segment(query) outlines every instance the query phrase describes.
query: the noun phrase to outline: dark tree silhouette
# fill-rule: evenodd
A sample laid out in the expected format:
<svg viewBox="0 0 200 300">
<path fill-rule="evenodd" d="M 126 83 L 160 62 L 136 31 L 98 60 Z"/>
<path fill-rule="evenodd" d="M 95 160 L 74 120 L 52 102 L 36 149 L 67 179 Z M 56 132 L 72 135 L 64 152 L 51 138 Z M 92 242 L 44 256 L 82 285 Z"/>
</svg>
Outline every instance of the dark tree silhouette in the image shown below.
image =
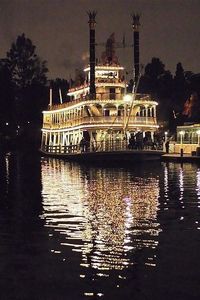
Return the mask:
<svg viewBox="0 0 200 300">
<path fill-rule="evenodd" d="M 176 67 L 175 76 L 174 75 L 174 80 L 181 83 L 184 83 L 185 79 L 184 72 L 184 70 L 181 63 L 179 62 Z"/>
<path fill-rule="evenodd" d="M 158 58 L 153 57 L 151 62 L 146 65 L 144 73 L 140 79 L 138 90 L 139 93 L 145 93 L 149 94 L 159 102 L 158 110 L 158 120 L 161 121 L 164 126 L 172 132 L 175 132 L 177 125 L 181 125 L 185 122 L 191 122 L 195 120 L 195 122 L 200 122 L 200 105 L 199 101 L 200 97 L 200 75 L 196 74 L 196 75 L 189 71 L 184 71 L 181 63 L 179 62 L 176 67 L 176 71 L 174 77 L 172 75 L 169 71 L 165 70 L 165 66 L 163 62 Z M 132 92 L 133 80 L 131 79 L 129 84 L 128 91 Z M 188 113 L 188 106 L 189 108 L 190 113 Z"/>
<path fill-rule="evenodd" d="M 159 58 L 157 58 L 153 57 L 151 63 L 150 63 L 146 65 L 144 74 L 141 78 L 139 86 L 139 91 L 143 92 L 144 93 L 150 93 L 156 96 L 157 96 L 157 94 L 159 86 L 159 78 L 165 74 L 165 66 Z"/>
<path fill-rule="evenodd" d="M 196 92 L 199 98 L 200 98 L 200 73 L 198 74 L 192 74 L 189 79 L 191 89 Z"/>
<path fill-rule="evenodd" d="M 0 61 L 0 108 L 1 106 L 0 113 L 0 124 L 1 132 L 6 133 L 11 130 L 15 127 L 14 104 L 14 86 L 12 82 L 12 77 L 4 59 L 3 59 L 1 60 Z"/>
<path fill-rule="evenodd" d="M 60 104 L 62 98 L 62 102 L 66 102 L 70 99 L 69 98 L 67 95 L 69 88 L 69 82 L 65 79 L 57 78 L 54 80 L 50 80 L 50 85 L 52 89 L 53 95 L 53 104 Z M 60 98 L 61 95 L 61 100 Z"/>
<path fill-rule="evenodd" d="M 184 104 L 189 95 L 189 85 L 186 80 L 185 72 L 183 68 L 181 63 L 179 62 L 176 67 L 176 70 L 174 78 L 174 89 L 173 96 L 174 110 L 180 112 L 182 111 L 183 107 Z"/>
<path fill-rule="evenodd" d="M 172 104 L 173 112 L 175 116 L 175 126 L 178 125 L 182 125 L 190 119 L 192 117 L 188 117 L 185 113 L 185 103 L 187 107 L 187 105 L 191 95 L 193 91 L 191 87 L 190 78 L 192 74 L 192 73 L 188 71 L 186 72 L 183 67 L 181 63 L 179 62 L 176 67 L 173 86 L 172 100 Z M 195 102 L 195 107 L 196 105 L 196 100 Z"/>
<path fill-rule="evenodd" d="M 159 78 L 159 76 L 163 74 L 165 71 L 165 66 L 159 58 L 155 58 L 156 57 L 152 58 L 152 59 L 151 63 L 147 64 L 147 66 L 145 68 L 145 74 L 150 77 L 150 78 L 155 80 Z"/>
<path fill-rule="evenodd" d="M 25 33 L 17 37 L 16 42 L 11 45 L 11 48 L 7 54 L 6 65 L 11 75 L 15 93 L 15 117 L 18 127 L 20 126 L 22 135 L 23 135 L 27 138 L 28 135 L 32 140 L 31 134 L 35 131 L 39 132 L 39 127 L 41 127 L 42 115 L 41 113 L 46 105 L 47 99 L 47 90 L 46 86 L 47 79 L 46 74 L 48 70 L 46 66 L 46 61 L 41 61 L 36 52 L 36 48 L 30 39 L 25 37 Z M 33 138 L 35 138 L 35 133 Z"/>
<path fill-rule="evenodd" d="M 7 64 L 9 68 L 12 75 L 12 78 L 17 87 L 21 89 L 31 85 L 35 83 L 39 83 L 45 86 L 47 79 L 46 74 L 48 70 L 46 66 L 46 62 L 41 60 L 35 52 L 36 48 L 32 43 L 30 39 L 25 37 L 25 34 L 21 34 L 23 35 L 17 37 L 16 42 L 12 44 L 10 51 L 7 54 Z"/>
<path fill-rule="evenodd" d="M 168 99 L 170 98 L 173 92 L 173 77 L 170 71 L 164 71 L 164 73 L 163 74 L 159 76 L 157 86 L 158 86 L 157 93 L 159 98 L 163 98 Z"/>
<path fill-rule="evenodd" d="M 144 75 L 141 77 L 138 89 L 140 93 L 144 93 L 151 94 L 153 98 L 154 98 L 159 102 L 158 111 L 158 119 L 168 125 L 168 122 L 172 113 L 171 97 L 173 88 L 173 78 L 170 72 L 165 70 L 165 66 L 163 62 L 158 58 L 153 57 L 151 63 L 150 63 L 146 65 Z"/>
</svg>

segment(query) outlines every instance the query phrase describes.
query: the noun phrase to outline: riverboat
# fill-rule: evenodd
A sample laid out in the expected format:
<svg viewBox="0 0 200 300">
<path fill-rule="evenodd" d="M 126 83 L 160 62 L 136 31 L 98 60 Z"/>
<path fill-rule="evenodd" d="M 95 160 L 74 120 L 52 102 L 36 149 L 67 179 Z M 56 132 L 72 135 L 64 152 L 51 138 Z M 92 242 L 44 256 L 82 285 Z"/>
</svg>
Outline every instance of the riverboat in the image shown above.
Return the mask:
<svg viewBox="0 0 200 300">
<path fill-rule="evenodd" d="M 48 110 L 43 111 L 43 122 L 41 146 L 41 151 L 45 154 L 71 159 L 86 160 L 123 159 L 121 160 L 142 159 L 160 159 L 161 152 L 152 149 L 154 139 L 154 135 L 158 128 L 156 113 L 156 107 L 158 103 L 148 95 L 140 94 L 136 93 L 137 87 L 136 83 L 132 93 L 127 93 L 127 86 L 124 67 L 119 64 L 118 59 L 115 54 L 114 39 L 113 35 L 107 40 L 105 52 L 102 55 L 101 60 L 97 62 L 95 55 L 95 12 L 89 12 L 90 40 L 90 63 L 84 70 L 86 79 L 84 84 L 69 89 L 68 95 L 71 101 L 57 105 L 52 105 L 52 95 L 50 98 L 50 104 Z M 133 15 L 134 42 L 135 44 L 134 50 L 135 66 L 135 82 L 139 81 L 139 15 Z M 132 154 L 137 151 L 137 155 Z"/>
</svg>

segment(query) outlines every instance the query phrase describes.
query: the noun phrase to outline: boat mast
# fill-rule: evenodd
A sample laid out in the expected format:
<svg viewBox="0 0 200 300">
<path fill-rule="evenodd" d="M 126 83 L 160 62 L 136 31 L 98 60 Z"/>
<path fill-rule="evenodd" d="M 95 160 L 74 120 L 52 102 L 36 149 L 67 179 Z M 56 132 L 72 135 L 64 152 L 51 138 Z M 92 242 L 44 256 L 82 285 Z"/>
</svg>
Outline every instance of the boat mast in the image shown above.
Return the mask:
<svg viewBox="0 0 200 300">
<path fill-rule="evenodd" d="M 141 75 L 141 72 L 138 77 L 138 79 L 136 85 L 133 86 L 132 94 L 131 105 L 128 116 L 127 121 L 125 125 L 125 130 L 124 128 L 125 135 L 126 137 L 127 128 L 128 130 L 128 125 L 130 118 L 134 103 L 134 100 L 135 102 L 138 87 Z"/>
<path fill-rule="evenodd" d="M 62 96 L 61 88 L 59 88 L 59 94 L 60 102 L 62 105 L 63 101 Z"/>
</svg>

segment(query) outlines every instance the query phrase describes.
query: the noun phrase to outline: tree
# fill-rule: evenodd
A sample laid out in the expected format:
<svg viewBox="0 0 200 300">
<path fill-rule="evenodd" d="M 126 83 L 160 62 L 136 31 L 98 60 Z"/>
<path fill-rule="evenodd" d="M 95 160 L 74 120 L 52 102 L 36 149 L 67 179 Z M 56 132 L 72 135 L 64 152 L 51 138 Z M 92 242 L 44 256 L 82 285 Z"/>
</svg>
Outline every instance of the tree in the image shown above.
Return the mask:
<svg viewBox="0 0 200 300">
<path fill-rule="evenodd" d="M 144 74 L 141 78 L 139 86 L 139 91 L 143 92 L 144 93 L 150 93 L 154 95 L 156 95 L 158 90 L 158 84 L 160 77 L 164 75 L 165 71 L 165 66 L 159 58 L 157 58 L 153 57 L 151 62 L 146 65 Z"/>
<path fill-rule="evenodd" d="M 62 102 L 67 102 L 69 97 L 67 95 L 69 88 L 69 83 L 66 79 L 56 78 L 55 80 L 51 80 L 50 82 L 50 86 L 52 87 L 53 100 L 53 104 L 60 104 L 61 102 L 60 95 L 62 98 Z"/>
<path fill-rule="evenodd" d="M 190 86 L 192 90 L 193 91 L 197 92 L 199 99 L 200 97 L 200 73 L 198 74 L 194 74 L 191 76 L 189 80 L 190 80 Z"/>
<path fill-rule="evenodd" d="M 162 75 L 165 71 L 165 66 L 161 61 L 159 58 L 155 58 L 156 57 L 152 58 L 152 59 L 151 63 L 147 64 L 147 66 L 145 68 L 145 74 L 152 79 L 156 80 L 157 79 L 158 79 L 160 75 Z"/>
<path fill-rule="evenodd" d="M 176 69 L 174 79 L 177 83 L 180 82 L 178 83 L 183 84 L 185 80 L 184 71 L 184 70 L 181 63 L 179 62 L 176 67 Z"/>
<path fill-rule="evenodd" d="M 158 86 L 157 93 L 158 97 L 161 98 L 170 98 L 173 92 L 173 77 L 170 71 L 164 71 L 164 73 L 163 74 L 159 76 L 157 86 Z"/>
<path fill-rule="evenodd" d="M 48 72 L 45 61 L 42 61 L 36 53 L 36 48 L 30 39 L 25 37 L 25 33 L 17 37 L 16 41 L 12 44 L 5 60 L 5 64 L 11 75 L 15 98 L 14 101 L 14 109 L 17 128 L 20 127 L 22 136 L 27 140 L 28 136 L 30 141 L 34 141 L 39 138 L 40 133 L 39 128 L 41 127 L 42 119 L 42 111 L 47 101 L 47 89 L 46 85 L 47 81 L 46 73 Z M 38 136 L 35 135 L 36 131 Z"/>
<path fill-rule="evenodd" d="M 23 35 L 18 36 L 15 43 L 13 43 L 10 50 L 7 54 L 6 65 L 10 72 L 15 91 L 15 102 L 16 118 L 18 125 L 24 126 L 28 123 L 34 122 L 40 127 L 41 119 L 42 101 L 45 94 L 46 87 L 45 87 L 47 80 L 46 74 L 48 70 L 46 66 L 46 61 L 41 61 L 36 52 L 36 48 L 30 39 L 25 37 L 25 34 L 21 34 Z"/>
<path fill-rule="evenodd" d="M 154 98 L 159 102 L 158 111 L 158 118 L 162 121 L 168 121 L 172 110 L 171 105 L 171 98 L 173 87 L 173 78 L 170 72 L 165 70 L 165 66 L 163 62 L 158 58 L 153 57 L 155 58 L 152 58 L 151 62 L 146 65 L 144 74 L 141 78 L 138 91 L 141 93 L 144 93 L 151 94 L 153 98 Z"/>
<path fill-rule="evenodd" d="M 186 72 L 184 70 L 181 63 L 179 62 L 176 67 L 176 69 L 174 79 L 174 93 L 176 97 L 176 101 L 175 102 L 179 105 L 177 106 L 182 107 L 183 103 L 184 103 L 188 96 L 189 90 L 189 85 L 187 81 L 189 76 L 190 72 Z M 188 75 L 186 74 L 188 73 Z"/>
<path fill-rule="evenodd" d="M 12 78 L 14 82 L 19 89 L 22 89 L 33 84 L 38 83 L 45 85 L 47 81 L 46 74 L 48 70 L 46 66 L 46 62 L 40 60 L 40 59 L 35 52 L 36 48 L 32 43 L 30 39 L 25 37 L 25 34 L 21 34 L 23 35 L 17 37 L 16 42 L 12 44 L 10 51 L 7 54 L 7 64 L 9 68 L 12 75 Z"/>
<path fill-rule="evenodd" d="M 173 110 L 178 113 L 181 117 L 185 101 L 187 100 L 190 95 L 190 84 L 187 77 L 189 77 L 189 73 L 187 76 L 187 72 L 184 71 L 184 68 L 183 68 L 181 63 L 179 62 L 176 67 L 175 75 L 174 77 L 173 92 L 172 96 L 173 106 Z"/>
<path fill-rule="evenodd" d="M 1 132 L 5 132 L 5 130 L 14 128 L 15 124 L 14 113 L 14 106 L 13 108 L 14 102 L 14 86 L 12 82 L 12 77 L 9 69 L 8 68 L 4 59 L 1 59 L 0 62 L 0 113 L 0 126 Z"/>
</svg>

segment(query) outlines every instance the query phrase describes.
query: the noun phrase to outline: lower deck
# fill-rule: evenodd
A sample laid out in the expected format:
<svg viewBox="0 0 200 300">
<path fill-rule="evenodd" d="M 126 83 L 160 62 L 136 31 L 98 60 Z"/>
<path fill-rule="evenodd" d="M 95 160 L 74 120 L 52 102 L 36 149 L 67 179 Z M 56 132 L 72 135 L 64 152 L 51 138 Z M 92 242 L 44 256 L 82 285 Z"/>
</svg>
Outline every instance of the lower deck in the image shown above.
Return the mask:
<svg viewBox="0 0 200 300">
<path fill-rule="evenodd" d="M 59 145 L 55 146 L 45 145 L 40 149 L 42 153 L 49 156 L 65 158 L 69 160 L 86 161 L 109 162 L 116 162 L 145 161 L 160 160 L 163 153 L 163 149 L 162 144 L 151 143 L 147 142 L 146 143 L 140 142 L 130 143 L 130 141 L 124 140 L 119 140 L 112 143 L 103 141 L 95 144 L 85 143 L 77 145 L 73 145 L 63 146 Z"/>
<path fill-rule="evenodd" d="M 135 150 L 113 151 L 108 151 L 102 152 L 104 151 L 94 152 L 86 152 L 80 153 L 82 152 L 67 153 L 51 152 L 47 152 L 43 150 L 40 151 L 45 155 L 60 158 L 64 158 L 68 160 L 71 160 L 85 162 L 100 162 L 101 164 L 114 163 L 112 162 L 121 163 L 141 162 L 144 161 L 160 161 L 163 154 L 163 152 L 158 150 Z"/>
</svg>

